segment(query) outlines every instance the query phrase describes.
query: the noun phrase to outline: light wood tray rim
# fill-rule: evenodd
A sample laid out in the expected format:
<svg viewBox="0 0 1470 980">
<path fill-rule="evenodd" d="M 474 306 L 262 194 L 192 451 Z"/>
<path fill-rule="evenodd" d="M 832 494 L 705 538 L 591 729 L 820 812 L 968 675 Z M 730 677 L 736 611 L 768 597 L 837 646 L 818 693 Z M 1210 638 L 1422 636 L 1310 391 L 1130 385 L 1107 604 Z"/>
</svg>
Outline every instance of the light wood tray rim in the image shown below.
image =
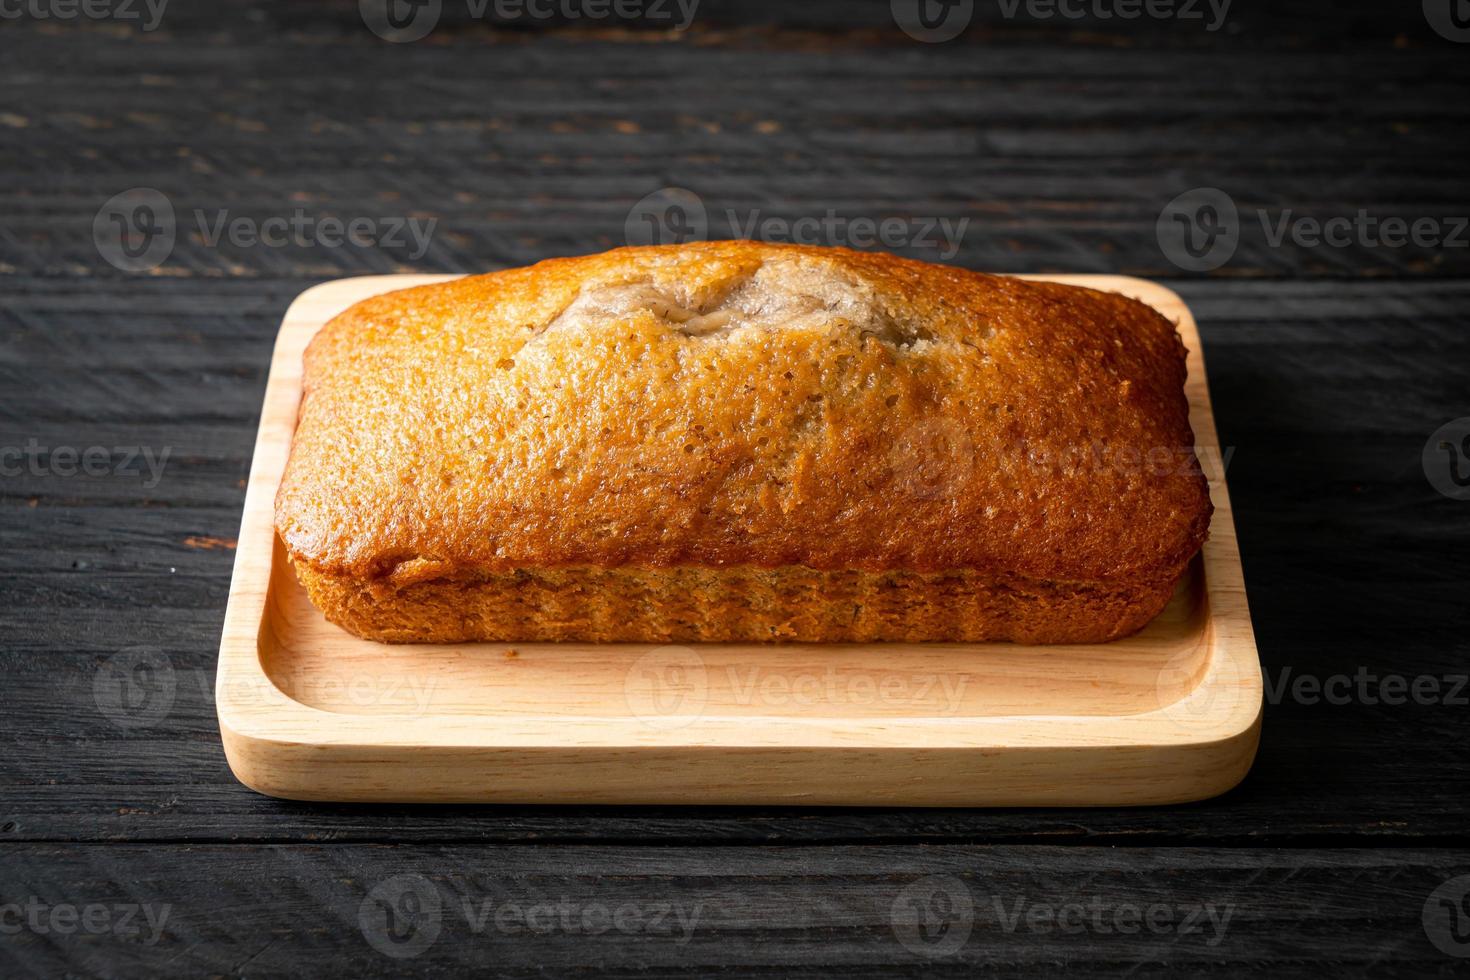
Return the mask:
<svg viewBox="0 0 1470 980">
<path fill-rule="evenodd" d="M 847 718 L 774 713 L 753 724 L 750 717 L 706 714 L 684 725 L 631 724 L 625 715 L 523 715 L 487 723 L 470 716 L 385 717 L 375 712 L 328 711 L 288 697 L 263 669 L 261 649 L 274 551 L 273 500 L 285 462 L 299 394 L 301 350 L 327 314 L 375 293 L 459 277 L 387 275 L 337 280 L 310 287 L 293 302 L 276 343 L 246 500 L 220 652 L 215 701 L 229 764 L 243 783 L 268 794 L 311 799 L 579 799 L 550 788 L 520 790 L 507 797 L 443 787 L 399 791 L 390 784 L 367 790 L 332 782 L 333 767 L 370 765 L 375 753 L 387 768 L 428 760 L 428 779 L 454 780 L 431 765 L 510 766 L 509 754 L 528 760 L 558 759 L 627 769 L 648 758 L 683 760 L 698 770 L 709 755 L 748 760 L 774 753 L 783 758 L 827 757 L 873 766 L 894 754 L 931 761 L 1007 756 L 989 767 L 1013 779 L 1029 763 L 1041 774 L 1073 768 L 1086 780 L 1086 767 L 1104 765 L 1109 755 L 1137 766 L 1139 758 L 1168 756 L 1170 771 L 1200 767 L 1195 777 L 1147 791 L 1117 789 L 1117 775 L 1099 774 L 1096 793 L 1072 792 L 1072 803 L 1151 802 L 1202 798 L 1222 791 L 1241 779 L 1254 753 L 1261 717 L 1262 683 L 1240 567 L 1228 492 L 1223 479 L 1211 482 L 1216 509 L 1211 536 L 1200 556 L 1207 599 L 1208 662 L 1191 692 L 1150 712 L 1084 716 L 1041 712 L 1000 716 Z M 1218 447 L 1197 330 L 1182 298 L 1160 284 L 1120 275 L 1025 276 L 1134 295 L 1175 319 L 1190 350 L 1192 420 L 1198 445 Z M 887 789 L 882 801 L 914 804 L 1051 802 L 1056 792 L 1026 792 L 1009 783 L 989 793 L 984 786 L 938 794 Z M 809 794 L 756 788 L 747 803 L 783 799 L 819 803 L 857 802 L 840 792 Z M 610 802 L 652 802 L 660 793 L 613 787 Z M 310 784 L 313 764 L 322 776 L 320 788 Z M 1064 656 L 1068 647 L 1048 647 L 1050 655 Z M 707 802 L 732 802 L 717 792 Z"/>
</svg>

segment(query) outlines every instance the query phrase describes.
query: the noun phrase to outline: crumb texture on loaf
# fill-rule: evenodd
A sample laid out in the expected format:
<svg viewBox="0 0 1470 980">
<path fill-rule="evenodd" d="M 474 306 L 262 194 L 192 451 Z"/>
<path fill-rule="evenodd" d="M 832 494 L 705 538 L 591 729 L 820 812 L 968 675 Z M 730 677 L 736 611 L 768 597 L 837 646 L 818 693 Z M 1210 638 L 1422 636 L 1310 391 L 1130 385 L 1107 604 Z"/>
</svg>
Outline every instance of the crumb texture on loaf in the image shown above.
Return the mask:
<svg viewBox="0 0 1470 980">
<path fill-rule="evenodd" d="M 421 582 L 478 579 L 523 569 L 799 567 L 822 571 L 971 572 L 1001 580 L 1166 592 L 1204 539 L 1209 513 L 1208 490 L 1195 462 L 1184 394 L 1184 351 L 1173 325 L 1144 304 L 1114 294 L 995 276 L 849 250 L 720 242 L 618 250 L 391 293 L 358 304 L 329 323 L 308 347 L 299 427 L 277 501 L 277 525 L 294 563 L 319 575 L 402 588 Z"/>
</svg>

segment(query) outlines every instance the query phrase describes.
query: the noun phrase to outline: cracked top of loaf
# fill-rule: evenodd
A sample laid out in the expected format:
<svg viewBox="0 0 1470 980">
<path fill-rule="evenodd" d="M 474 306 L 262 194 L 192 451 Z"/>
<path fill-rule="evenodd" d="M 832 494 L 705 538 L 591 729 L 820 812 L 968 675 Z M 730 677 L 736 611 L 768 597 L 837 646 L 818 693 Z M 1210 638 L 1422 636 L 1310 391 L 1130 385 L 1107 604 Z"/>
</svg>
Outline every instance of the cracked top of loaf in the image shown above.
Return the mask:
<svg viewBox="0 0 1470 980">
<path fill-rule="evenodd" d="M 276 525 L 293 559 L 320 572 L 401 583 L 511 569 L 568 566 L 805 566 L 818 569 L 981 570 L 997 578 L 1077 583 L 1158 581 L 1177 576 L 1204 540 L 1210 511 L 1207 485 L 1196 464 L 1184 393 L 1185 351 L 1173 325 L 1150 307 L 1120 295 L 984 274 L 872 253 L 744 241 L 614 250 L 390 293 L 361 302 L 328 323 L 309 345 L 298 428 L 277 501 Z"/>
</svg>

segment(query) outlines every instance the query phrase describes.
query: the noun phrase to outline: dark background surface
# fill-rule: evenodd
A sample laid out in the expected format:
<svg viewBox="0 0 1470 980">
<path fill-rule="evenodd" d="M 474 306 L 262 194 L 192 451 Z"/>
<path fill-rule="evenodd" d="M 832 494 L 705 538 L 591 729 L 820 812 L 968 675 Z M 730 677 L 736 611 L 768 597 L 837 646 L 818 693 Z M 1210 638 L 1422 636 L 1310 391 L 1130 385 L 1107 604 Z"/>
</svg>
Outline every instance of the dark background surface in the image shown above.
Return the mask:
<svg viewBox="0 0 1470 980">
<path fill-rule="evenodd" d="M 1470 47 L 1435 33 L 1419 3 L 1234 3 L 1218 31 L 1195 19 L 1039 18 L 982 1 L 957 40 L 922 44 L 895 28 L 887 2 L 703 3 L 686 33 L 644 21 L 474 19 L 454 0 L 427 39 L 393 45 L 371 34 L 351 2 L 174 3 L 154 31 L 119 18 L 0 18 L 0 446 L 28 454 L 0 478 L 0 901 L 110 910 L 69 934 L 0 910 L 0 975 L 355 975 L 469 968 L 509 975 L 1020 975 L 1202 972 L 1217 975 L 1465 973 L 1443 921 L 1422 916 L 1433 889 L 1470 871 L 1465 806 L 1470 780 L 1466 675 L 1470 504 L 1435 491 L 1420 456 L 1432 432 L 1470 409 L 1470 231 L 1454 245 L 1273 245 L 1256 215 L 1432 218 L 1447 234 L 1470 212 Z M 1018 811 L 326 806 L 272 802 L 235 783 L 221 753 L 212 700 L 213 668 L 269 350 L 289 300 L 316 281 L 373 272 L 486 270 L 619 245 L 634 202 L 667 186 L 701 196 L 714 238 L 730 236 L 724 214 L 971 219 L 953 263 L 999 272 L 1115 272 L 1161 279 L 1191 302 L 1203 336 L 1268 689 L 1301 676 L 1363 675 L 1343 704 L 1282 693 L 1268 698 L 1260 759 L 1242 787 L 1213 802 L 1160 809 Z M 259 221 L 300 209 L 311 217 L 438 219 L 430 247 L 210 244 L 193 211 Z M 1238 207 L 1239 248 L 1219 269 L 1187 273 L 1165 255 L 1155 222 L 1176 194 L 1219 187 Z M 179 216 L 176 245 L 155 269 L 126 272 L 92 226 L 111 196 L 139 186 L 161 192 Z M 371 944 L 370 890 L 421 874 L 444 903 L 439 938 L 415 958 L 389 958 Z M 1106 915 L 1148 906 L 1229 911 L 1228 927 L 1120 934 Z M 475 928 L 463 904 L 491 910 L 548 903 L 574 910 L 547 929 Z M 136 678 L 142 702 L 119 716 L 98 681 L 139 650 L 154 671 Z M 1107 911 L 1076 930 L 1006 923 L 1014 910 L 1079 903 Z M 1442 695 L 1393 706 L 1379 699 L 1385 677 L 1435 678 Z M 900 912 L 915 886 L 945 892 L 916 938 Z M 169 454 L 159 481 L 119 470 L 131 446 Z M 107 448 L 109 473 L 67 476 L 66 449 Z M 599 932 L 579 917 L 626 907 L 645 915 L 639 928 Z M 691 935 L 648 924 L 662 906 L 700 915 Z M 113 910 L 139 904 L 139 936 Z M 914 241 L 898 252 L 935 260 L 936 250 Z M 143 916 L 168 913 L 156 942 Z"/>
</svg>

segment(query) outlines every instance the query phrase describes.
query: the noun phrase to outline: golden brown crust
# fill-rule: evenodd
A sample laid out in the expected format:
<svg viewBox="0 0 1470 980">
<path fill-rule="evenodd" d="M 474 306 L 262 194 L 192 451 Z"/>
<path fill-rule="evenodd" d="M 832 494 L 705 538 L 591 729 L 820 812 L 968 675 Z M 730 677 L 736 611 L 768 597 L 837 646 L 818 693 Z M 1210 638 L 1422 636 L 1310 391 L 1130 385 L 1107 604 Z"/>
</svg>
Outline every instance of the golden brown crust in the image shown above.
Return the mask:
<svg viewBox="0 0 1470 980">
<path fill-rule="evenodd" d="M 387 294 L 362 302 L 326 325 L 307 351 L 301 419 L 277 503 L 277 526 L 297 567 L 326 581 L 363 583 L 381 603 L 415 583 L 486 583 L 494 574 L 557 569 L 808 569 L 826 572 L 971 573 L 976 582 L 1030 582 L 1039 587 L 1164 597 L 1204 539 L 1210 510 L 1183 398 L 1184 350 L 1172 325 L 1151 308 L 1121 296 L 837 249 L 717 242 L 619 250 Z M 1099 632 L 1079 620 L 1067 637 Z"/>
</svg>

